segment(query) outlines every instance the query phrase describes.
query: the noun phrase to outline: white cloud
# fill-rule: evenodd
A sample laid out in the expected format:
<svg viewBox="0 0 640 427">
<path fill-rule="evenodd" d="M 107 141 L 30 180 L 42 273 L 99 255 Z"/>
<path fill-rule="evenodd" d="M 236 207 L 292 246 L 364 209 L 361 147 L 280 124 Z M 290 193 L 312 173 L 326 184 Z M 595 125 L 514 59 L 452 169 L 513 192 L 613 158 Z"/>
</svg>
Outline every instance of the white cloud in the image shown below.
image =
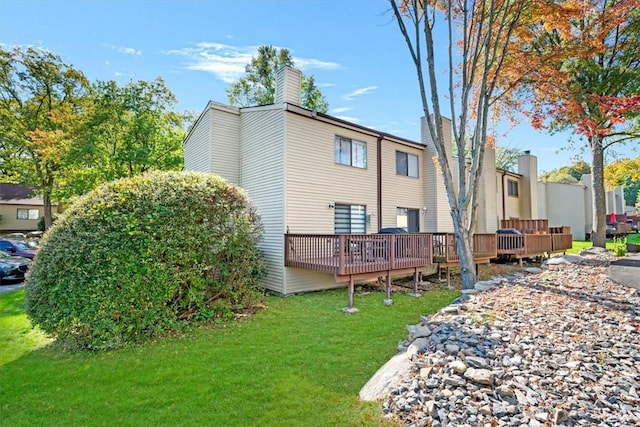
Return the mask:
<svg viewBox="0 0 640 427">
<path fill-rule="evenodd" d="M 348 116 L 342 116 L 338 115 L 334 117 L 336 117 L 342 120 L 344 120 L 352 123 L 356 123 L 356 124 L 360 122 L 360 119 L 356 117 Z"/>
<path fill-rule="evenodd" d="M 332 108 L 331 111 L 332 115 L 338 114 L 353 110 L 353 108 L 351 107 L 340 107 L 336 108 Z"/>
<path fill-rule="evenodd" d="M 112 50 L 119 53 L 135 56 L 140 56 L 142 55 L 142 51 L 131 47 L 127 47 L 117 46 L 105 43 L 103 46 Z"/>
<path fill-rule="evenodd" d="M 353 91 L 343 96 L 343 99 L 350 101 L 354 99 L 356 97 L 368 94 L 378 89 L 378 86 L 369 86 L 367 87 L 361 88 Z"/>
<path fill-rule="evenodd" d="M 256 56 L 259 46 L 234 46 L 226 44 L 214 42 L 200 42 L 191 47 L 178 49 L 166 50 L 161 53 L 168 55 L 182 56 L 188 61 L 184 67 L 189 70 L 195 70 L 208 72 L 213 74 L 218 78 L 226 83 L 232 83 L 236 81 L 244 75 L 246 65 L 250 63 L 251 59 Z M 294 57 L 293 59 L 296 66 L 302 70 L 321 69 L 335 69 L 340 68 L 339 64 L 315 59 L 298 58 Z"/>
<path fill-rule="evenodd" d="M 293 57 L 294 62 L 296 67 L 302 70 L 302 71 L 314 69 L 329 70 L 334 70 L 342 68 L 338 63 L 318 60 L 316 59 L 309 59 L 305 58 Z"/>
</svg>

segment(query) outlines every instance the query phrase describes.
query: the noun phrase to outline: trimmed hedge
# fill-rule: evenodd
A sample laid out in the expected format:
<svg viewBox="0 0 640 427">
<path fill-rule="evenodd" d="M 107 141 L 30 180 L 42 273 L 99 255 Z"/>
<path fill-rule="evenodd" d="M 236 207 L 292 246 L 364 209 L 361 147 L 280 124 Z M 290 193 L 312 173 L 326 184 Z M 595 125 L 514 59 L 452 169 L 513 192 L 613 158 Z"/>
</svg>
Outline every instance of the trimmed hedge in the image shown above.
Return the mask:
<svg viewBox="0 0 640 427">
<path fill-rule="evenodd" d="M 154 172 L 140 176 L 107 183 L 77 200 L 56 222 L 46 234 L 26 281 L 25 308 L 33 323 L 71 348 L 102 349 L 115 348 L 131 342 L 140 342 L 178 330 L 189 322 L 233 318 L 234 312 L 249 308 L 262 298 L 257 282 L 265 273 L 263 261 L 257 246 L 262 234 L 258 216 L 241 189 L 227 184 L 218 176 L 191 172 Z"/>
</svg>

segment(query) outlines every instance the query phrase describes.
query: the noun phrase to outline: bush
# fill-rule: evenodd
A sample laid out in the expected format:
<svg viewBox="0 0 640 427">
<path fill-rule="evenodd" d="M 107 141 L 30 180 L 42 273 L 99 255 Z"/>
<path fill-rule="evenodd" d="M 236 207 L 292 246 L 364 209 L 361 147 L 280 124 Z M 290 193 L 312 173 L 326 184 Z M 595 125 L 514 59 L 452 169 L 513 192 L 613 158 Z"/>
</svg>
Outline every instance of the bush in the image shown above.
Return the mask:
<svg viewBox="0 0 640 427">
<path fill-rule="evenodd" d="M 251 307 L 262 297 L 256 281 L 264 275 L 264 265 L 257 247 L 261 234 L 258 216 L 241 189 L 227 184 L 219 177 L 197 173 L 157 172 L 108 183 L 80 198 L 60 217 L 46 235 L 26 281 L 25 307 L 31 321 L 72 348 L 101 349 L 114 348 L 133 342 L 139 342 L 177 330 L 191 322 L 233 317 L 233 312 Z"/>
<path fill-rule="evenodd" d="M 616 238 L 613 242 L 613 252 L 615 256 L 621 257 L 626 255 L 627 253 L 627 239 L 625 238 Z"/>
</svg>

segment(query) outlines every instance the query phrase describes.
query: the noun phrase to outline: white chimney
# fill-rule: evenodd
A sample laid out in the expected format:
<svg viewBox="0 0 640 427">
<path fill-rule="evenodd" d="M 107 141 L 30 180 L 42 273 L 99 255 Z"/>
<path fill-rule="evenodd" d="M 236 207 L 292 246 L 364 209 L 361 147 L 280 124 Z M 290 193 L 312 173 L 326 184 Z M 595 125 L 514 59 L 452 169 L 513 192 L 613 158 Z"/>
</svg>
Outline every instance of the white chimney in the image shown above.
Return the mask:
<svg viewBox="0 0 640 427">
<path fill-rule="evenodd" d="M 284 103 L 289 103 L 297 106 L 301 106 L 301 85 L 302 75 L 300 71 L 288 66 L 282 66 L 277 72 L 276 80 L 275 99 L 275 104 Z"/>
</svg>

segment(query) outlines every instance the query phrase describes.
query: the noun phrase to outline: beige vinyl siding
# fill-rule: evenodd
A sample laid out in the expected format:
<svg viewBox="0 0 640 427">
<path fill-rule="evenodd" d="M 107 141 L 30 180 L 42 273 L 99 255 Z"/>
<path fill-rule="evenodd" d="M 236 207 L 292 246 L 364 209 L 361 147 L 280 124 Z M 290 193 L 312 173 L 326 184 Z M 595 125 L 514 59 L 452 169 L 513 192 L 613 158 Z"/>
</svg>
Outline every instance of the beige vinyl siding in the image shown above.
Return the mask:
<svg viewBox="0 0 640 427">
<path fill-rule="evenodd" d="M 486 147 L 484 155 L 484 161 L 482 173 L 479 182 L 478 195 L 476 232 L 481 233 L 494 233 L 498 228 L 496 199 L 494 196 L 497 192 L 496 184 L 495 153 L 495 149 L 491 147 Z"/>
<path fill-rule="evenodd" d="M 437 164 L 436 153 L 434 146 L 426 126 L 425 118 L 421 118 L 421 127 L 422 141 L 426 146 L 423 162 L 422 172 L 424 170 L 424 198 L 426 210 L 423 216 L 423 231 L 428 232 L 453 232 L 453 225 L 450 214 L 450 208 L 444 184 L 444 180 Z M 444 120 L 445 134 L 451 144 L 451 134 L 450 123 L 448 120 Z"/>
<path fill-rule="evenodd" d="M 206 108 L 192 128 L 184 142 L 184 170 L 212 173 L 211 164 L 211 152 L 212 148 L 211 127 L 211 119 L 212 113 L 210 108 Z"/>
<path fill-rule="evenodd" d="M 233 110 L 215 108 L 211 110 L 212 112 L 212 141 L 211 164 L 211 171 L 221 176 L 228 182 L 234 184 L 239 184 L 240 180 L 240 116 L 238 112 Z"/>
<path fill-rule="evenodd" d="M 34 231 L 38 229 L 38 224 L 39 220 L 21 220 L 17 219 L 17 213 L 18 209 L 37 209 L 39 213 L 39 218 L 44 216 L 43 205 L 11 204 L 2 204 L 0 207 L 0 214 L 3 218 L 0 222 L 0 230 L 5 231 L 16 231 L 20 232 L 27 231 Z M 56 206 L 52 207 L 53 212 L 56 212 Z"/>
<path fill-rule="evenodd" d="M 334 210 L 329 207 L 329 203 L 357 205 L 365 205 L 370 219 L 367 224 L 367 232 L 376 231 L 377 218 L 376 137 L 293 114 L 287 114 L 287 145 L 286 156 L 287 168 L 286 183 L 287 187 L 286 224 L 293 233 L 311 233 L 334 234 Z M 335 135 L 367 143 L 367 168 L 365 169 L 335 163 Z"/>
<path fill-rule="evenodd" d="M 549 182 L 538 182 L 538 218 L 545 218 L 549 220 L 549 227 L 570 226 L 574 240 L 581 240 L 585 239 L 586 224 L 586 216 L 583 207 L 588 196 L 588 192 L 583 185 L 555 183 Z"/>
<path fill-rule="evenodd" d="M 287 225 L 292 233 L 301 233 L 334 234 L 334 210 L 328 204 L 366 205 L 367 218 L 367 232 L 377 232 L 376 137 L 371 135 L 301 116 L 290 112 L 286 117 L 287 138 L 286 143 L 286 216 L 285 229 Z M 286 293 L 294 293 L 338 286 L 330 274 L 313 274 L 290 268 L 286 270 Z M 335 163 L 335 135 L 355 140 L 365 142 L 367 146 L 367 168 L 363 169 Z"/>
<path fill-rule="evenodd" d="M 386 140 L 382 140 L 382 227 L 396 227 L 397 223 L 397 207 L 418 209 L 420 213 L 420 230 L 423 231 L 424 225 L 424 221 L 422 207 L 424 207 L 424 169 L 421 167 L 424 163 L 424 150 L 419 148 Z M 406 176 L 400 176 L 396 174 L 396 151 L 400 151 L 406 153 L 418 156 L 418 178 Z"/>
<path fill-rule="evenodd" d="M 505 213 L 506 219 L 532 219 L 530 218 L 525 218 L 522 216 L 521 205 L 521 200 L 522 195 L 521 191 L 522 185 L 522 179 L 507 175 L 504 181 L 504 186 L 502 189 L 502 191 L 505 196 Z M 518 197 L 508 195 L 508 185 L 509 180 L 517 182 L 518 186 Z"/>
<path fill-rule="evenodd" d="M 268 271 L 268 276 L 261 282 L 265 287 L 281 294 L 287 294 L 284 284 L 284 209 L 284 136 L 283 111 L 279 109 L 262 109 L 258 108 L 254 110 L 244 110 L 241 116 L 241 144 L 240 151 L 241 165 L 240 186 L 245 189 L 249 197 L 258 209 L 264 229 L 264 237 L 260 248 L 264 253 Z"/>
</svg>

